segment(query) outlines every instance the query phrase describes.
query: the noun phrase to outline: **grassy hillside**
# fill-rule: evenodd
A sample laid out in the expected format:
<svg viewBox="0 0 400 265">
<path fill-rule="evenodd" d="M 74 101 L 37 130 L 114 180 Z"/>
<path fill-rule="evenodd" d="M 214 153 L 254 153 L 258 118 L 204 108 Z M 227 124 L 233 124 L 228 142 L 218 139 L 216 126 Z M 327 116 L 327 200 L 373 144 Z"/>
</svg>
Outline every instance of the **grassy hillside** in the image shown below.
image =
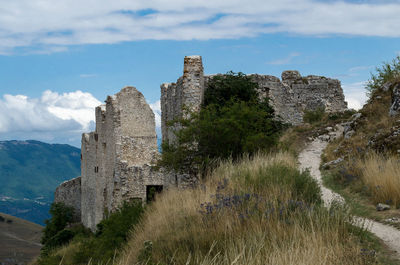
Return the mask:
<svg viewBox="0 0 400 265">
<path fill-rule="evenodd" d="M 40 241 L 43 227 L 27 221 L 0 212 L 0 264 L 26 264 L 34 258 L 39 255 L 41 246 Z"/>
<path fill-rule="evenodd" d="M 367 264 L 375 258 L 359 255 L 361 247 L 359 237 L 363 232 L 346 223 L 349 218 L 342 209 L 326 209 L 320 205 L 320 190 L 316 183 L 307 173 L 300 173 L 297 168 L 297 160 L 292 156 L 282 152 L 271 156 L 259 155 L 251 159 L 245 159 L 238 163 L 223 162 L 208 178 L 204 184 L 193 190 L 178 191 L 172 190 L 160 195 L 155 202 L 149 206 L 141 222 L 133 231 L 131 240 L 119 260 L 119 264 L 194 264 Z"/>
<path fill-rule="evenodd" d="M 272 155 L 256 155 L 252 159 L 246 158 L 235 163 L 223 162 L 198 188 L 183 190 L 170 189 L 156 197 L 156 200 L 146 207 L 145 212 L 139 223 L 132 222 L 133 230 L 126 245 L 117 249 L 113 257 L 104 260 L 92 259 L 93 264 L 196 264 L 375 264 L 375 255 L 360 255 L 360 249 L 369 248 L 365 244 L 365 231 L 355 228 L 347 222 L 352 218 L 341 208 L 327 209 L 321 206 L 320 190 L 317 184 L 306 171 L 302 173 L 297 169 L 297 160 L 286 152 Z M 87 264 L 88 258 L 82 259 L 83 255 L 94 254 L 93 245 L 100 242 L 101 236 L 95 241 L 85 241 L 79 235 L 67 245 L 52 250 L 46 258 L 38 260 L 38 264 Z"/>
<path fill-rule="evenodd" d="M 62 182 L 80 175 L 80 149 L 68 145 L 52 144 L 48 144 L 36 141 L 2 141 L 0 144 L 0 184 L 0 211 L 32 221 L 43 225 L 44 219 L 48 218 L 48 212 L 49 206 L 53 199 L 53 195 L 56 187 Z"/>
</svg>

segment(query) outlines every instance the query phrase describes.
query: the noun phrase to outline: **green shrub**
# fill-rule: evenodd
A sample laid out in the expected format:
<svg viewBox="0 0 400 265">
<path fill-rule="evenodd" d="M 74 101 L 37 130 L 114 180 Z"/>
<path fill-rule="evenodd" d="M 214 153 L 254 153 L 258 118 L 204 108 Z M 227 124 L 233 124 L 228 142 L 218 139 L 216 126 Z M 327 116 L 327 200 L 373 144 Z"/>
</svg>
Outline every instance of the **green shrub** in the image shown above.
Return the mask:
<svg viewBox="0 0 400 265">
<path fill-rule="evenodd" d="M 371 77 L 366 86 L 367 90 L 368 91 L 370 95 L 376 90 L 381 88 L 383 84 L 384 84 L 389 81 L 392 81 L 399 78 L 400 76 L 400 56 L 395 57 L 390 63 L 388 62 L 383 63 L 381 67 L 378 67 L 375 69 L 377 73 L 373 74 L 371 72 Z"/>
<path fill-rule="evenodd" d="M 177 124 L 180 130 L 175 131 L 177 142 L 173 144 L 163 143 L 162 148 L 162 158 L 159 165 L 194 174 L 203 173 L 213 167 L 214 162 L 221 159 L 231 158 L 235 160 L 240 158 L 242 154 L 246 153 L 251 155 L 261 150 L 269 151 L 276 147 L 280 133 L 283 127 L 282 123 L 274 119 L 274 110 L 269 104 L 268 98 L 262 100 L 258 99 L 257 85 L 248 77 L 241 73 L 235 74 L 231 72 L 225 75 L 219 75 L 212 78 L 206 91 L 204 103 L 199 113 L 193 112 L 188 112 L 184 116 L 189 118 L 174 121 L 168 125 Z"/>
<path fill-rule="evenodd" d="M 82 243 L 79 251 L 75 253 L 73 257 L 76 263 L 87 263 L 90 259 L 94 264 L 101 263 L 106 263 L 112 261 L 114 257 L 123 244 L 126 242 L 128 234 L 132 227 L 138 223 L 143 212 L 143 208 L 141 203 L 135 202 L 129 203 L 125 202 L 121 208 L 112 214 L 106 219 L 100 222 L 97 226 L 97 230 L 95 236 L 94 236 L 81 240 Z"/>
<path fill-rule="evenodd" d="M 258 93 L 257 91 L 258 87 L 258 83 L 252 82 L 251 77 L 247 76 L 241 72 L 237 73 L 231 71 L 224 75 L 217 75 L 211 78 L 205 91 L 204 98 L 204 106 L 212 105 L 223 106 L 230 102 L 231 100 L 249 102 L 253 101 L 257 101 Z"/>
<path fill-rule="evenodd" d="M 312 124 L 316 123 L 322 120 L 325 114 L 325 108 L 320 107 L 315 110 L 306 110 L 304 111 L 303 120 L 305 122 Z"/>
<path fill-rule="evenodd" d="M 46 248 L 42 249 L 41 257 L 36 263 L 42 265 L 55 265 L 59 264 L 62 258 L 63 264 L 110 264 L 117 255 L 123 244 L 126 243 L 129 232 L 139 221 L 144 209 L 141 203 L 136 202 L 125 202 L 120 209 L 110 214 L 107 219 L 100 222 L 97 226 L 97 230 L 95 234 L 81 225 L 74 225 L 60 231 L 48 241 L 48 245 L 57 246 L 61 246 L 66 242 L 70 242 L 63 254 L 57 252 L 58 248 Z M 68 255 L 67 259 L 63 259 L 64 255 Z"/>
<path fill-rule="evenodd" d="M 67 225 L 73 221 L 73 217 L 74 209 L 68 206 L 61 202 L 51 204 L 50 210 L 51 218 L 45 221 L 46 226 L 43 231 L 43 235 L 41 241 L 41 243 L 47 247 L 53 247 L 50 242 L 57 242 L 61 244 L 68 242 L 59 242 L 58 240 L 52 241 L 51 239 L 64 229 Z M 53 246 L 58 246 L 57 244 Z"/>
</svg>

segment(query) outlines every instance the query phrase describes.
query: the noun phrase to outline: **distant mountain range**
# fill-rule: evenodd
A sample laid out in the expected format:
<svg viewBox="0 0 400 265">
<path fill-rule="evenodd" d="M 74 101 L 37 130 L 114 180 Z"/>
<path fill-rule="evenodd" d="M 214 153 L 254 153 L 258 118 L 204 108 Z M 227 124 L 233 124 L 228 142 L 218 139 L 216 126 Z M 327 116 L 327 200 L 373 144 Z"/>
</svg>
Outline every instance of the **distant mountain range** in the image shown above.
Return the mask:
<svg viewBox="0 0 400 265">
<path fill-rule="evenodd" d="M 28 141 L 0 141 L 0 212 L 15 216 L 43 225 L 45 219 L 49 218 L 48 210 L 53 200 L 55 188 L 64 181 L 76 177 L 80 175 L 80 149 L 75 147 L 63 144 L 49 144 L 37 141 L 30 140 Z"/>
</svg>

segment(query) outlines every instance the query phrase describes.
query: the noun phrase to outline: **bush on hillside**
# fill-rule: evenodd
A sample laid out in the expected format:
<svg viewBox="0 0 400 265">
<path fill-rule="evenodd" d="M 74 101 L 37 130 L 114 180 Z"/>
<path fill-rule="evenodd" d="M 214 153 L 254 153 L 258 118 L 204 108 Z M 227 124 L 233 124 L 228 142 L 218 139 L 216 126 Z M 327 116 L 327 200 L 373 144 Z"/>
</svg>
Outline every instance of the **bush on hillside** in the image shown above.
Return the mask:
<svg viewBox="0 0 400 265">
<path fill-rule="evenodd" d="M 395 57 L 391 62 L 386 62 L 381 66 L 376 68 L 376 72 L 375 74 L 371 74 L 371 77 L 366 86 L 367 89 L 370 95 L 376 90 L 380 89 L 386 82 L 393 81 L 400 78 L 400 56 Z"/>
<path fill-rule="evenodd" d="M 50 208 L 49 212 L 51 216 L 51 218 L 45 221 L 46 226 L 43 231 L 43 235 L 41 241 L 42 244 L 46 246 L 51 242 L 52 238 L 56 236 L 60 232 L 70 223 L 73 221 L 73 216 L 74 210 L 72 207 L 68 206 L 61 202 L 53 203 Z M 60 242 L 57 240 L 60 244 L 68 242 Z"/>
<path fill-rule="evenodd" d="M 117 255 L 126 242 L 129 232 L 139 221 L 144 210 L 141 203 L 136 202 L 124 202 L 120 209 L 112 213 L 105 219 L 98 224 L 96 233 L 94 234 L 81 225 L 64 229 L 57 234 L 53 239 L 61 240 L 66 239 L 71 243 L 63 248 L 53 248 L 51 251 L 47 250 L 41 257 L 37 263 L 41 265 L 57 265 L 63 259 L 63 264 L 110 264 Z"/>
<path fill-rule="evenodd" d="M 258 85 L 245 75 L 241 73 L 237 74 L 230 72 L 225 75 L 216 75 L 210 81 L 205 94 L 204 103 L 199 113 L 188 112 L 184 116 L 189 118 L 174 121 L 169 125 L 177 125 L 180 130 L 176 131 L 177 140 L 175 144 L 162 143 L 162 159 L 159 164 L 177 170 L 194 174 L 203 173 L 211 167 L 214 161 L 231 157 L 234 161 L 246 153 L 251 155 L 259 151 L 270 151 L 276 146 L 279 135 L 283 127 L 282 123 L 274 119 L 274 109 L 269 105 L 268 98 L 260 100 L 257 91 Z"/>
</svg>

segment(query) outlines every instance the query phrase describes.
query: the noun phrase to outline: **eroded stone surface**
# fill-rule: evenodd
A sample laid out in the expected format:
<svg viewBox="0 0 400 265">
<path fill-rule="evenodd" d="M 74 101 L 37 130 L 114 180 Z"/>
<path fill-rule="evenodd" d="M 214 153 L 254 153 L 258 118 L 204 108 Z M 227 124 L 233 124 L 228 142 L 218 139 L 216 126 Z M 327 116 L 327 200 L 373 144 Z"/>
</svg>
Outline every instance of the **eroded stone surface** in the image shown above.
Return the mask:
<svg viewBox="0 0 400 265">
<path fill-rule="evenodd" d="M 107 212 L 116 210 L 123 201 L 137 198 L 146 201 L 146 185 L 164 185 L 164 176 L 149 169 L 158 156 L 155 128 L 154 114 L 141 93 L 135 87 L 125 87 L 116 95 L 107 97 L 106 104 L 96 108 L 96 130 L 88 134 L 83 134 L 82 141 L 82 161 L 81 165 L 82 177 L 82 223 L 93 230 Z M 143 179 L 150 180 L 143 183 Z"/>
<path fill-rule="evenodd" d="M 81 218 L 81 177 L 78 177 L 64 182 L 57 187 L 54 196 L 54 201 L 55 203 L 59 202 L 63 202 L 64 204 L 73 208 L 74 208 L 74 221 L 80 222 Z"/>
</svg>

